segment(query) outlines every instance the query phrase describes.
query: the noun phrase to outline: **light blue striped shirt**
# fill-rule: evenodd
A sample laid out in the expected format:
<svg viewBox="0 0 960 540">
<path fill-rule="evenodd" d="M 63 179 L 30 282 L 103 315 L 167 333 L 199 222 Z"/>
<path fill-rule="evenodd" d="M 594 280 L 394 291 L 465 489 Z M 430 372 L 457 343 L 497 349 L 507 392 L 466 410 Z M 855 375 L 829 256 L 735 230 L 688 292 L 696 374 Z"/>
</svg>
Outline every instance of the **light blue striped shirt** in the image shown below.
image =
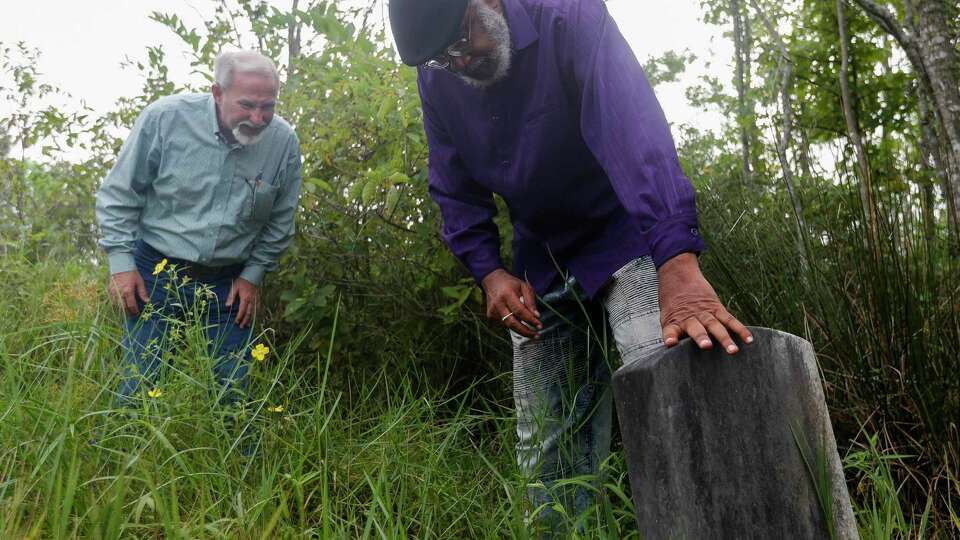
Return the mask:
<svg viewBox="0 0 960 540">
<path fill-rule="evenodd" d="M 276 267 L 278 259 L 289 245 L 294 235 L 294 220 L 302 182 L 299 142 L 291 126 L 279 116 L 274 116 L 260 141 L 250 146 L 229 143 L 221 136 L 212 94 L 185 94 L 165 97 L 148 106 L 141 114 L 121 149 L 116 162 L 96 195 L 96 213 L 102 234 L 101 247 L 108 253 L 111 274 L 135 269 L 133 250 L 135 240 L 140 238 L 167 256 L 189 260 L 205 266 L 218 266 L 244 263 L 242 278 L 259 285 L 264 274 Z"/>
</svg>

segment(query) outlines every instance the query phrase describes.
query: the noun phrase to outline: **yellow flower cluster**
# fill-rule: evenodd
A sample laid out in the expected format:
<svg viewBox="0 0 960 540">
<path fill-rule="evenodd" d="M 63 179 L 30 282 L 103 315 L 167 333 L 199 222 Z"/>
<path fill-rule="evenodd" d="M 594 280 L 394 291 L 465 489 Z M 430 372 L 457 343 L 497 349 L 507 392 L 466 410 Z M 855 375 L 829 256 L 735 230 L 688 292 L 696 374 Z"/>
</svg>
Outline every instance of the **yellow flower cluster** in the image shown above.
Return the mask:
<svg viewBox="0 0 960 540">
<path fill-rule="evenodd" d="M 267 410 L 274 413 L 281 413 L 285 410 L 284 409 L 283 405 L 275 405 L 277 406 L 267 408 L 269 409 Z"/>
<path fill-rule="evenodd" d="M 155 388 L 153 389 L 148 391 L 148 396 L 155 399 L 160 397 L 164 394 L 163 393 L 159 388 Z"/>
<path fill-rule="evenodd" d="M 155 276 L 160 274 L 168 264 L 168 260 L 165 258 L 156 264 L 154 270 L 152 274 L 153 275 Z"/>
<path fill-rule="evenodd" d="M 261 343 L 259 343 L 252 349 L 251 354 L 254 359 L 261 362 L 264 361 L 270 350 L 268 347 Z"/>
</svg>

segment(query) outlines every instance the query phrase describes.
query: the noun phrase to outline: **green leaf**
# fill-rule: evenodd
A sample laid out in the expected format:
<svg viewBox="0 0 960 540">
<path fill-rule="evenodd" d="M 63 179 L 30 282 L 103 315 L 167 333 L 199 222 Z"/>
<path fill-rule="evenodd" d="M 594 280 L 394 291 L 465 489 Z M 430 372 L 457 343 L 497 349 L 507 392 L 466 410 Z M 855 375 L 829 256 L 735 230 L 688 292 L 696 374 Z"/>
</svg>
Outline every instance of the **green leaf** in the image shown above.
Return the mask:
<svg viewBox="0 0 960 540">
<path fill-rule="evenodd" d="M 395 172 L 387 179 L 390 183 L 395 185 L 398 184 L 402 184 L 409 183 L 410 179 L 407 175 L 401 172 Z"/>
<path fill-rule="evenodd" d="M 319 178 L 308 178 L 308 183 L 313 185 L 320 189 L 329 193 L 333 193 L 334 191 L 332 186 L 327 182 Z"/>
<path fill-rule="evenodd" d="M 380 186 L 380 182 L 375 178 L 368 180 L 363 188 L 361 200 L 363 205 L 368 206 L 373 200 L 377 193 L 377 191 Z"/>
<path fill-rule="evenodd" d="M 391 216 L 395 211 L 400 199 L 400 188 L 395 185 L 390 187 L 386 195 L 385 212 L 385 216 Z"/>
</svg>

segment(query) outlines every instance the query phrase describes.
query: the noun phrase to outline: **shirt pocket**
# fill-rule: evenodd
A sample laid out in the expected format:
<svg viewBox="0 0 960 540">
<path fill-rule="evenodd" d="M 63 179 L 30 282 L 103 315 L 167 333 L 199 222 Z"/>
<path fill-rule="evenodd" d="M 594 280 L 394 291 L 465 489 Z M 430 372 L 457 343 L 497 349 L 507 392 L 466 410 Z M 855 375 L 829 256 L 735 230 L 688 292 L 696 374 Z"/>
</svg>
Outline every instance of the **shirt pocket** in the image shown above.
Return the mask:
<svg viewBox="0 0 960 540">
<path fill-rule="evenodd" d="M 253 180 L 238 176 L 234 180 L 242 195 L 238 201 L 238 222 L 243 223 L 249 223 L 262 224 L 269 220 L 279 190 L 277 186 L 261 180 Z"/>
<path fill-rule="evenodd" d="M 259 181 L 254 185 L 253 195 L 249 209 L 248 219 L 255 222 L 260 223 L 268 221 L 271 215 L 278 192 L 278 188 L 272 184 L 263 181 Z"/>
</svg>

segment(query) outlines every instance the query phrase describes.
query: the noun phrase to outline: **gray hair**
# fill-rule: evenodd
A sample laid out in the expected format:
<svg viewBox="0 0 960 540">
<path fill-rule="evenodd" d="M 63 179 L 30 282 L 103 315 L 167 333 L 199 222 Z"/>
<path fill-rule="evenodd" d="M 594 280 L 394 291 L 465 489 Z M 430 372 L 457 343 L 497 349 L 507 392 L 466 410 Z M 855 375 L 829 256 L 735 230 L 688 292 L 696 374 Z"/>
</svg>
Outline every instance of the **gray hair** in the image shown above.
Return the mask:
<svg viewBox="0 0 960 540">
<path fill-rule="evenodd" d="M 228 52 L 221 52 L 216 58 L 214 64 L 214 81 L 224 92 L 232 85 L 235 73 L 253 73 L 273 78 L 275 89 L 279 89 L 279 77 L 276 65 L 271 59 L 257 52 L 251 51 L 232 51 Z"/>
</svg>

